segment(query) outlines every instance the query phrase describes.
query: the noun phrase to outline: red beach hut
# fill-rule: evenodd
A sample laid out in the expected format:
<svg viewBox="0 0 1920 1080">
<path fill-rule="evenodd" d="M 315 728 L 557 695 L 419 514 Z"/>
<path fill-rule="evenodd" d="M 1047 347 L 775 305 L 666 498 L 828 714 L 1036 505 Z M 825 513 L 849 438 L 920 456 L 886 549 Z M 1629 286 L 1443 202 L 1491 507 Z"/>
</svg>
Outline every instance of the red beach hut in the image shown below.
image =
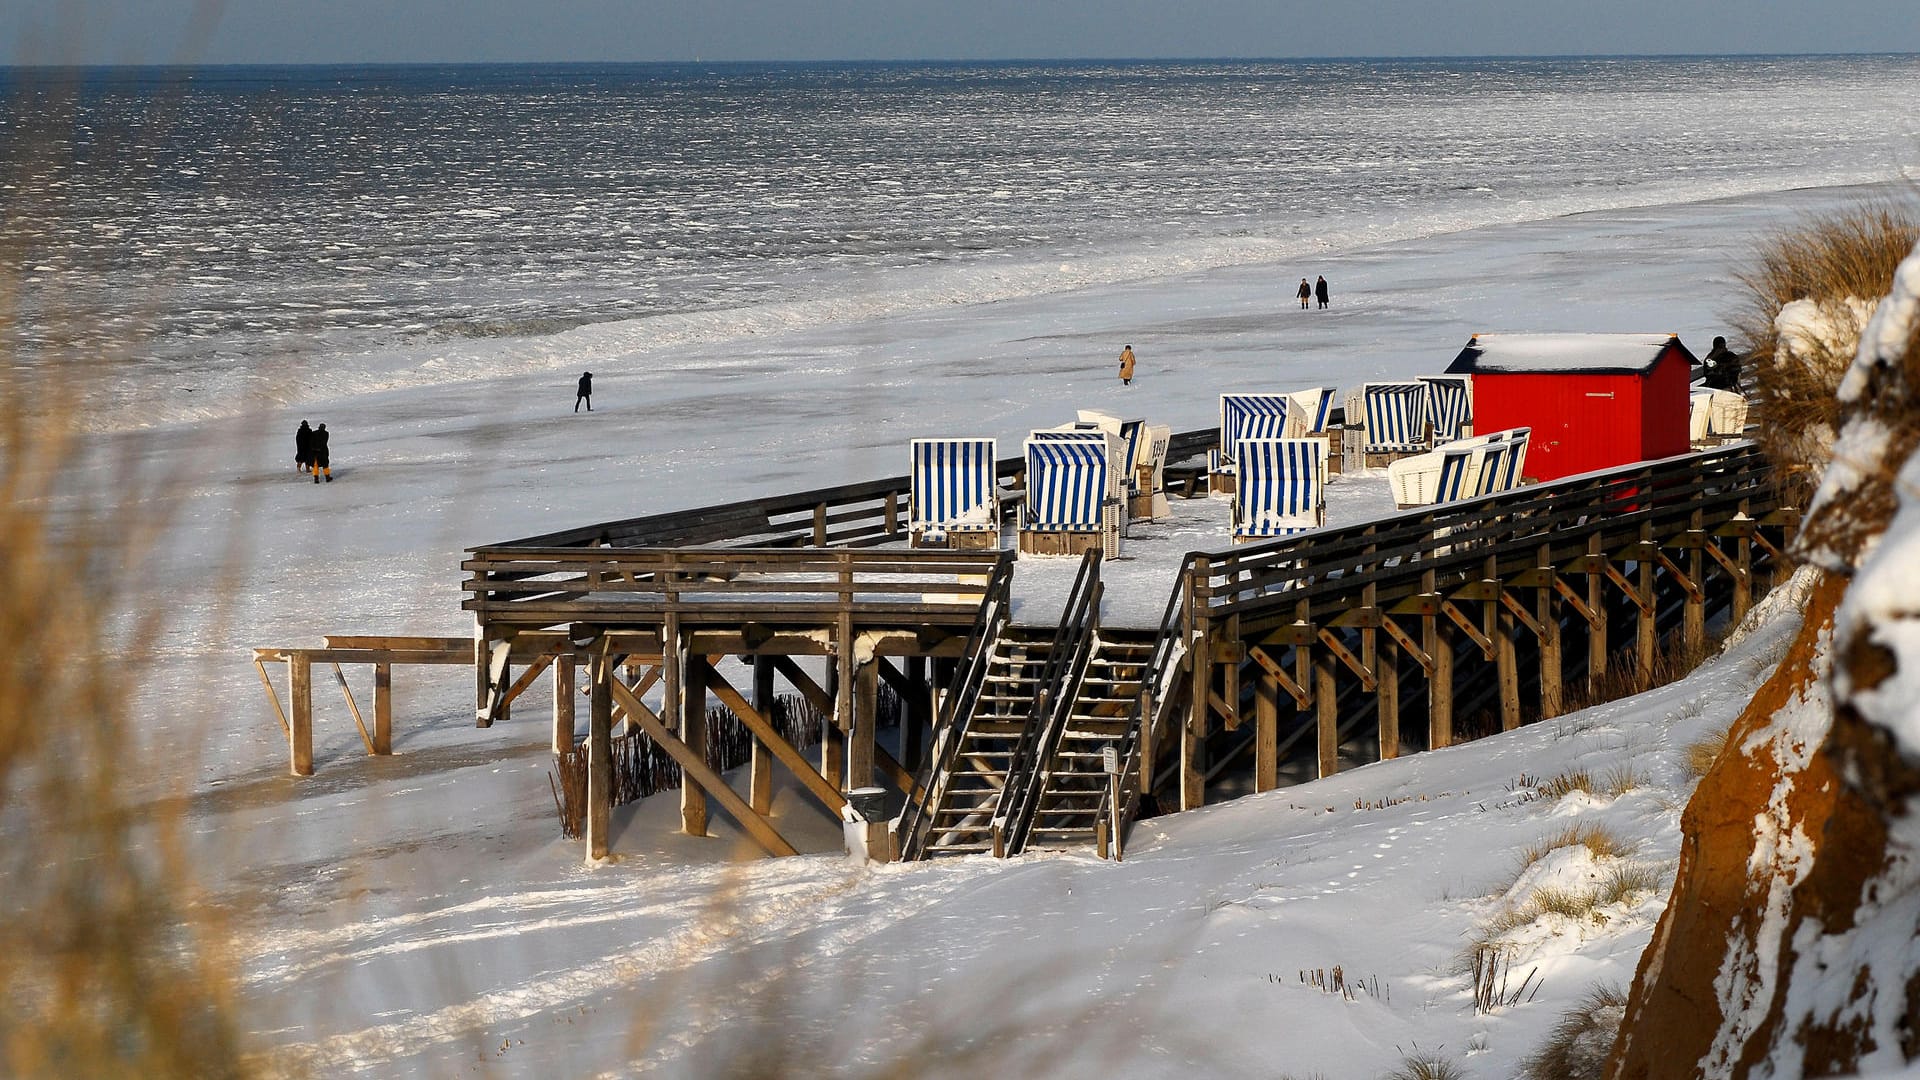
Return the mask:
<svg viewBox="0 0 1920 1080">
<path fill-rule="evenodd" d="M 1478 434 L 1519 427 L 1532 428 L 1524 474 L 1541 481 L 1688 452 L 1689 446 L 1689 380 L 1694 358 L 1676 335 L 1560 333 L 1552 334 L 1478 334 L 1471 339 L 1445 372 L 1472 375 L 1473 427 Z"/>
</svg>

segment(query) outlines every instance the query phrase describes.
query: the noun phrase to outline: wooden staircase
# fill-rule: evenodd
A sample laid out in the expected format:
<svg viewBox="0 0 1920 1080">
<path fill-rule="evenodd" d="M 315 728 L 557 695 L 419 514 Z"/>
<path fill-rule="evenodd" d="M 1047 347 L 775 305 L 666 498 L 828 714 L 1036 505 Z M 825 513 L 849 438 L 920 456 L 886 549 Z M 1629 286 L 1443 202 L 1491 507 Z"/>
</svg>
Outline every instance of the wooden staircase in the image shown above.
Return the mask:
<svg viewBox="0 0 1920 1080">
<path fill-rule="evenodd" d="M 1089 846 L 1095 842 L 1096 825 L 1111 784 L 1105 761 L 1107 749 L 1112 749 L 1117 763 L 1129 761 L 1137 733 L 1135 718 L 1142 677 L 1154 646 L 1153 631 L 1119 632 L 1103 629 L 1095 644 L 1056 745 L 1045 764 L 1033 818 L 1025 839 L 1026 848 L 1063 848 Z"/>
<path fill-rule="evenodd" d="M 926 812 L 928 820 L 920 854 L 926 856 L 996 851 L 997 823 L 1016 759 L 1031 717 L 1036 683 L 1047 659 L 1053 636 L 1053 629 L 1006 626 L 992 643 L 974 713 L 963 723 L 937 733 L 934 759 L 939 760 L 947 749 L 941 740 L 956 740 L 945 775 L 936 779 Z"/>
</svg>

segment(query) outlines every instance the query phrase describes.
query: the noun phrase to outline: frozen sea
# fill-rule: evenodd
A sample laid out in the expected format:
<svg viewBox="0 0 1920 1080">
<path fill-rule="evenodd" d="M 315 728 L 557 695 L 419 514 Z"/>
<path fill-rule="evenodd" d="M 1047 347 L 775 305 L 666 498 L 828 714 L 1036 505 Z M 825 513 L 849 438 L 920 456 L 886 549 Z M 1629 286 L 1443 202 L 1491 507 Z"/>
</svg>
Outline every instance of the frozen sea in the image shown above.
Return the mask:
<svg viewBox="0 0 1920 1080">
<path fill-rule="evenodd" d="M 169 611 L 140 701 L 157 784 L 191 793 L 190 833 L 221 869 L 214 888 L 248 908 L 241 956 L 261 1042 L 293 1045 L 321 1071 L 583 1073 L 641 1060 L 703 1071 L 677 1048 L 724 1017 L 695 1016 L 642 1053 L 627 1047 L 634 993 L 734 972 L 730 947 L 700 922 L 730 843 L 665 835 L 654 807 L 623 810 L 613 866 L 587 872 L 551 822 L 541 709 L 477 733 L 467 671 L 396 673 L 396 757 L 366 760 L 344 706 L 318 686 L 317 778 L 296 782 L 245 650 L 339 633 L 463 634 L 458 563 L 466 547 L 572 525 L 903 472 L 908 438 L 943 433 L 1018 437 L 1091 407 L 1191 429 L 1212 423 L 1221 391 L 1329 385 L 1440 369 L 1475 330 L 1673 331 L 1698 348 L 1729 324 L 1741 261 L 1767 230 L 1868 197 L 1906 197 L 1920 124 L 1920 59 L 1804 59 L 608 68 L 242 69 L 7 75 L 0 185 L 17 293 L 6 362 L 50 367 L 86 402 L 100 460 L 75 496 L 136 497 L 162 529 L 128 611 Z M 1126 870 L 1067 856 L 856 873 L 821 857 L 743 872 L 744 940 L 771 942 L 797 971 L 856 971 L 862 941 L 910 958 L 826 1005 L 889 995 L 918 1015 L 952 987 L 990 998 L 1008 972 L 976 944 L 1048 945 L 1003 917 L 983 939 L 968 913 L 1041 910 L 1084 965 L 1069 989 L 1152 1008 L 1152 979 L 1220 1007 L 1204 1034 L 1230 1067 L 1376 1073 L 1402 1039 L 1486 1047 L 1508 1068 L 1554 1016 L 1475 1019 L 1442 969 L 1511 845 L 1571 808 L 1502 804 L 1514 772 L 1639 757 L 1662 791 L 1603 807 L 1662 859 L 1675 843 L 1673 750 L 1709 720 L 1732 715 L 1764 665 L 1744 662 L 1650 704 L 1614 708 L 1572 734 L 1530 731 L 1155 826 Z M 1585 953 L 1557 946 L 1556 1003 L 1632 968 L 1651 916 L 1642 903 Z M 1395 1001 L 1355 1008 L 1267 980 L 1338 962 L 1387 978 Z M 1133 1076 L 1198 1065 L 1177 1031 L 1145 1025 L 1118 1044 Z M 300 482 L 288 436 L 302 417 L 330 425 L 336 482 Z M 1396 793 L 1417 801 L 1346 827 L 1321 813 Z M 1291 288 L 1317 274 L 1333 283 L 1330 310 L 1299 312 Z M 1368 944 L 1350 934 L 1356 897 L 1393 931 Z M 1141 357 L 1134 387 L 1119 387 L 1112 361 L 1127 342 Z M 595 372 L 595 412 L 570 411 L 579 371 Z M 789 826 L 831 843 L 791 802 Z M 1476 840 L 1488 804 L 1504 832 Z"/>
</svg>

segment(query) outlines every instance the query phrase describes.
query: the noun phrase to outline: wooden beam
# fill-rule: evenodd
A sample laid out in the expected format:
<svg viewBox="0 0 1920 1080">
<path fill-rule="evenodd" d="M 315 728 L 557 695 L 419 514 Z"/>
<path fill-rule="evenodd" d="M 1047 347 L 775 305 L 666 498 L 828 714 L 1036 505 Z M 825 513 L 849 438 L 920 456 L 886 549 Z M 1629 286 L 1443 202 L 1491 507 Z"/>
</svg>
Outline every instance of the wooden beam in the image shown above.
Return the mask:
<svg viewBox="0 0 1920 1080">
<path fill-rule="evenodd" d="M 870 659 L 855 668 L 852 690 L 851 730 L 848 737 L 848 757 L 846 783 L 849 790 L 873 785 L 875 765 L 875 728 L 879 677 L 876 660 Z"/>
<path fill-rule="evenodd" d="M 1554 590 L 1590 627 L 1595 625 L 1600 621 L 1600 617 L 1594 608 L 1589 606 L 1564 579 L 1556 575 L 1552 582 Z"/>
<path fill-rule="evenodd" d="M 1551 718 L 1560 715 L 1563 710 L 1563 687 L 1562 630 L 1557 605 L 1559 590 L 1556 586 L 1564 587 L 1555 573 L 1537 589 L 1534 622 L 1539 654 L 1539 674 L 1542 718 Z M 1544 544 L 1540 553 L 1543 562 L 1549 551 Z"/>
<path fill-rule="evenodd" d="M 750 703 L 717 671 L 711 673 L 709 687 L 715 695 L 755 736 L 757 745 L 762 745 L 790 771 L 806 790 L 837 817 L 846 802 L 842 794 L 817 771 L 800 751 L 779 734 L 773 725 L 771 716 Z M 770 795 L 765 801 L 770 808 Z M 754 811 L 763 815 L 769 811 Z"/>
<path fill-rule="evenodd" d="M 1317 703 L 1317 758 L 1318 776 L 1323 778 L 1338 773 L 1338 702 L 1335 684 L 1334 656 L 1329 650 L 1316 650 L 1312 657 L 1315 699 Z"/>
<path fill-rule="evenodd" d="M 830 694 L 790 657 L 777 654 L 771 658 L 775 668 L 815 710 L 829 717 L 833 714 L 833 700 Z"/>
<path fill-rule="evenodd" d="M 804 766 L 805 758 L 773 729 L 771 720 L 775 697 L 773 686 L 774 667 L 769 657 L 753 656 L 751 712 L 761 719 L 768 732 L 763 735 L 757 731 L 751 746 L 749 769 L 749 803 L 754 812 L 766 816 L 771 814 L 772 802 L 771 766 L 775 755 L 772 746 L 776 742 L 787 746 L 796 761 Z M 712 687 L 724 703 L 746 722 L 745 713 L 725 696 L 732 689 L 716 672 Z"/>
<path fill-rule="evenodd" d="M 1254 782 L 1256 793 L 1271 790 L 1277 787 L 1278 698 L 1281 686 L 1271 670 L 1262 665 L 1262 673 L 1255 686 L 1256 717 Z M 1254 655 L 1261 655 L 1256 648 Z"/>
<path fill-rule="evenodd" d="M 380 663 L 374 666 L 374 751 L 375 755 L 388 756 L 392 754 L 392 707 L 391 664 Z"/>
<path fill-rule="evenodd" d="M 696 786 L 720 804 L 765 851 L 776 856 L 794 855 L 798 853 L 765 818 L 758 814 L 727 785 L 723 777 L 712 769 L 700 754 L 696 753 L 665 726 L 634 707 L 637 703 L 624 685 L 615 680 L 608 681 L 614 699 L 627 707 L 630 715 L 639 718 L 643 730 L 654 743 L 680 764 L 683 774 L 683 789 Z M 671 685 L 678 681 L 670 668 L 667 682 Z"/>
<path fill-rule="evenodd" d="M 574 653 L 567 653 L 557 656 L 552 666 L 554 675 L 551 744 L 552 750 L 556 755 L 571 748 L 576 734 L 576 661 Z"/>
<path fill-rule="evenodd" d="M 289 697 L 292 710 L 290 738 L 291 770 L 294 775 L 309 776 L 313 774 L 313 710 L 311 684 L 311 662 L 304 654 L 296 653 L 288 657 L 290 685 Z"/>
<path fill-rule="evenodd" d="M 1400 753 L 1398 656 L 1399 646 L 1396 638 L 1390 635 L 1379 643 L 1376 658 L 1378 740 L 1381 760 L 1397 758 Z"/>
<path fill-rule="evenodd" d="M 1615 584 L 1628 598 L 1632 600 L 1643 615 L 1651 615 L 1653 608 L 1651 601 L 1643 596 L 1641 587 L 1628 580 L 1622 572 L 1609 561 L 1605 566 L 1605 578 Z M 1649 566 L 1643 559 L 1639 565 Z"/>
<path fill-rule="evenodd" d="M 1412 637 L 1391 618 L 1382 618 L 1382 628 L 1403 652 L 1415 660 L 1430 677 L 1434 669 L 1434 660 Z"/>
<path fill-rule="evenodd" d="M 1289 675 L 1282 666 L 1267 653 L 1264 646 L 1256 646 L 1250 650 L 1250 656 L 1264 671 L 1270 677 L 1293 698 L 1298 709 L 1304 710 L 1311 707 L 1311 696 L 1307 689 Z"/>
<path fill-rule="evenodd" d="M 1537 638 L 1543 634 L 1543 625 L 1535 619 L 1533 614 L 1527 611 L 1525 605 L 1509 592 L 1503 589 L 1500 595 L 1500 603 L 1505 610 L 1505 614 L 1515 619 Z"/>
<path fill-rule="evenodd" d="M 590 705 L 588 744 L 588 761 L 587 806 L 585 820 L 586 858 L 590 864 L 609 855 L 613 776 L 611 753 L 611 737 L 613 722 L 613 700 L 610 687 L 618 682 L 606 638 L 602 636 L 591 643 L 589 655 Z"/>
<path fill-rule="evenodd" d="M 1599 559 L 1598 563 L 1586 572 L 1586 607 L 1591 613 L 1588 638 L 1588 664 L 1587 681 L 1589 692 L 1597 689 L 1607 673 L 1610 660 L 1609 606 L 1606 601 L 1607 570 L 1611 567 L 1601 550 L 1602 537 L 1597 532 L 1588 537 L 1589 559 Z"/>
<path fill-rule="evenodd" d="M 556 653 L 550 651 L 537 656 L 513 683 L 504 696 L 503 707 L 511 704 L 554 660 Z"/>
<path fill-rule="evenodd" d="M 1450 601 L 1446 601 L 1441 605 L 1443 613 L 1480 648 L 1485 659 L 1493 660 L 1494 648 L 1492 638 L 1475 625 L 1471 618 Z"/>
<path fill-rule="evenodd" d="M 1496 666 L 1502 727 L 1506 731 L 1518 729 L 1521 719 L 1518 680 L 1517 650 L 1512 629 L 1513 617 L 1503 612 L 1499 618 L 1499 626 L 1496 635 Z"/>
<path fill-rule="evenodd" d="M 1428 746 L 1432 749 L 1444 748 L 1453 744 L 1453 692 L 1454 658 L 1451 636 L 1444 622 L 1437 616 L 1425 616 L 1423 637 L 1427 650 L 1434 660 L 1429 677 L 1428 698 Z"/>
<path fill-rule="evenodd" d="M 1321 642 L 1330 654 L 1340 659 L 1361 681 L 1363 692 L 1374 692 L 1377 688 L 1377 681 L 1373 672 L 1363 660 L 1348 649 L 1335 633 L 1327 629 L 1321 629 L 1318 636 Z"/>
<path fill-rule="evenodd" d="M 331 663 L 331 669 L 369 755 L 375 755 L 374 743 L 352 696 L 343 672 L 338 663 Z"/>
<path fill-rule="evenodd" d="M 264 688 L 268 695 L 276 716 L 286 736 L 291 740 L 291 727 L 279 700 L 278 694 L 267 673 L 262 659 L 257 654 L 253 662 Z"/>
</svg>

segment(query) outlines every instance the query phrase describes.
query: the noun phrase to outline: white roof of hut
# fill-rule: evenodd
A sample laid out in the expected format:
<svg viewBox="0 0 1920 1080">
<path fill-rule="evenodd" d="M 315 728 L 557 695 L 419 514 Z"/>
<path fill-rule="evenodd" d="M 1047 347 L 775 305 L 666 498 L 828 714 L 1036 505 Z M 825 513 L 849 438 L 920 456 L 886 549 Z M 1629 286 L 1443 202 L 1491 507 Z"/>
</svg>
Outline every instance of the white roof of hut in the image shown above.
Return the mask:
<svg viewBox="0 0 1920 1080">
<path fill-rule="evenodd" d="M 1644 373 L 1653 369 L 1670 350 L 1676 350 L 1690 365 L 1697 362 L 1675 334 L 1559 333 L 1475 334 L 1445 372 L 1450 374 L 1515 373 Z"/>
</svg>

